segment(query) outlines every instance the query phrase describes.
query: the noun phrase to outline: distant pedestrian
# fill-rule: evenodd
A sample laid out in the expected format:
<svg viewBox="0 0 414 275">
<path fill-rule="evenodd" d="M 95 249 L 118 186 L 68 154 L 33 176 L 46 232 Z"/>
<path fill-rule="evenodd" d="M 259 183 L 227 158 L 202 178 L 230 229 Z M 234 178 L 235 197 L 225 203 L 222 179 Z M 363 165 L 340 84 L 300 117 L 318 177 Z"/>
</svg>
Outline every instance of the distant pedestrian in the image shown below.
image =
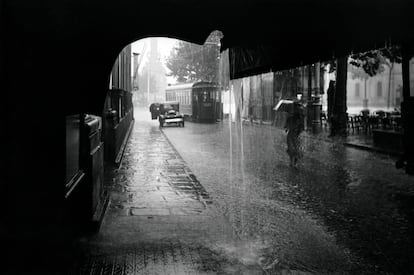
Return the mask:
<svg viewBox="0 0 414 275">
<path fill-rule="evenodd" d="M 290 167 L 296 167 L 297 161 L 301 158 L 303 154 L 301 148 L 301 144 L 300 135 L 304 129 L 304 121 L 303 106 L 297 102 L 293 102 L 293 111 L 288 117 L 286 121 L 285 128 L 286 133 L 287 131 L 287 152 L 289 156 L 290 160 Z"/>
</svg>

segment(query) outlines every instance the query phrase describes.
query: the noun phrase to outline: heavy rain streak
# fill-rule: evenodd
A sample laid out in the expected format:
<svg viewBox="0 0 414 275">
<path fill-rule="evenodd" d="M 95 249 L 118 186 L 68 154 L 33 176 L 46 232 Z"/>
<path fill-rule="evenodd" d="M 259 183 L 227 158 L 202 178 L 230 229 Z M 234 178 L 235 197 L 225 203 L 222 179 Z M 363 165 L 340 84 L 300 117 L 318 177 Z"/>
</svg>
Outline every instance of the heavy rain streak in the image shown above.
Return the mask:
<svg viewBox="0 0 414 275">
<path fill-rule="evenodd" d="M 111 203 L 100 233 L 84 244 L 87 257 L 80 261 L 79 269 L 85 271 L 93 269 L 104 274 L 118 265 L 130 268 L 130 273 L 124 270 L 122 274 L 139 274 L 140 270 L 149 274 L 401 274 L 414 270 L 413 221 L 413 177 L 394 167 L 400 148 L 391 144 L 382 150 L 374 141 L 375 129 L 401 130 L 401 65 L 397 61 L 391 65 L 383 55 L 381 69 L 368 74 L 360 64 L 365 59 L 363 54 L 351 56 L 345 60 L 347 81 L 347 100 L 342 100 L 336 91 L 342 68 L 339 60 L 328 60 L 282 71 L 271 71 L 236 78 L 231 76 L 229 50 L 219 51 L 223 33 L 216 31 L 201 45 L 165 38 L 148 38 L 132 43 L 132 101 L 135 121 L 120 166 L 105 170 L 105 187 L 111 195 Z"/>
</svg>

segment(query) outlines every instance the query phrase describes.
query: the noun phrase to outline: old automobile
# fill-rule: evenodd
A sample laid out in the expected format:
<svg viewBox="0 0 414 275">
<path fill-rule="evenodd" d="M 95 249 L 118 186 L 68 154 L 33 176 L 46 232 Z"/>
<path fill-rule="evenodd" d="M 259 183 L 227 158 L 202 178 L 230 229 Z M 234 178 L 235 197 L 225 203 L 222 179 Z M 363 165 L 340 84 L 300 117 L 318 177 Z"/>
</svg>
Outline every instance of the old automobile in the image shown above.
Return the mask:
<svg viewBox="0 0 414 275">
<path fill-rule="evenodd" d="M 162 103 L 160 104 L 160 108 L 159 123 L 160 127 L 164 127 L 162 126 L 167 125 L 173 124 L 179 126 L 184 127 L 184 114 L 180 113 L 179 110 L 179 103 L 177 102 L 165 102 L 167 103 Z"/>
</svg>

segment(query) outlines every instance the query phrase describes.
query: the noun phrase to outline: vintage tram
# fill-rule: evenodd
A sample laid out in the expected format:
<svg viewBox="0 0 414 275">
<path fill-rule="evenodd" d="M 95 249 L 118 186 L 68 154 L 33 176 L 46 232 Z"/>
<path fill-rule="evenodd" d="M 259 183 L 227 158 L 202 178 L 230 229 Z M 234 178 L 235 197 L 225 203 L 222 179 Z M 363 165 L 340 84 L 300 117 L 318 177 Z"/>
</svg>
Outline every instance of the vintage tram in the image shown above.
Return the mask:
<svg viewBox="0 0 414 275">
<path fill-rule="evenodd" d="M 178 101 L 180 104 L 180 109 L 187 119 L 199 122 L 213 122 L 221 118 L 222 107 L 221 106 L 221 93 L 219 87 L 216 83 L 208 82 L 198 82 L 194 83 L 190 83 L 168 86 L 166 89 L 166 101 Z"/>
</svg>

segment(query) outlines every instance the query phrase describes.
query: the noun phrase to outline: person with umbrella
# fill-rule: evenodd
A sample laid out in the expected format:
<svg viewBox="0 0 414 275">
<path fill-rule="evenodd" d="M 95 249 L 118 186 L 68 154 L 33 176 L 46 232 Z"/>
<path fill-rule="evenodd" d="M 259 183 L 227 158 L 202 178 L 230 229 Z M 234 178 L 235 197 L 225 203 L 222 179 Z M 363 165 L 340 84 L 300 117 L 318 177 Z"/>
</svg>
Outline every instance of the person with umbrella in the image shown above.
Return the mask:
<svg viewBox="0 0 414 275">
<path fill-rule="evenodd" d="M 298 161 L 302 156 L 301 144 L 300 135 L 304 129 L 304 107 L 298 100 L 294 100 L 291 105 L 289 115 L 287 119 L 284 127 L 287 134 L 287 152 L 289 156 L 290 160 L 290 166 L 295 168 Z"/>
</svg>

